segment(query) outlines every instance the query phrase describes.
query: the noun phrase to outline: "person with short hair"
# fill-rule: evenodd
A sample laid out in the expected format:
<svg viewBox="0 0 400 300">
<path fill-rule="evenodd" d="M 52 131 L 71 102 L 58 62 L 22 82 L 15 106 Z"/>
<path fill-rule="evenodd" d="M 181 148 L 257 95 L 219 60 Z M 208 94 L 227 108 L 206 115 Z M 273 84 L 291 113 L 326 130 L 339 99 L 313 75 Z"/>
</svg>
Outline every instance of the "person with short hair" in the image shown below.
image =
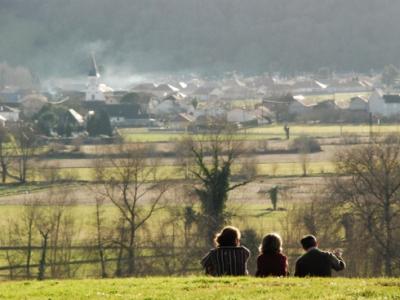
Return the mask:
<svg viewBox="0 0 400 300">
<path fill-rule="evenodd" d="M 260 246 L 260 254 L 257 259 L 257 270 L 255 275 L 258 277 L 275 276 L 288 276 L 288 265 L 287 258 L 282 252 L 282 240 L 280 236 L 276 233 L 272 233 L 265 236 L 264 237 Z"/>
<path fill-rule="evenodd" d="M 218 276 L 243 276 L 248 274 L 247 266 L 247 262 L 250 256 L 250 251 L 245 247 L 240 245 L 240 239 L 241 235 L 238 228 L 231 226 L 225 226 L 216 236 L 214 240 L 215 248 L 211 249 L 201 261 L 201 263 L 207 275 Z"/>
<path fill-rule="evenodd" d="M 295 269 L 295 276 L 302 277 L 309 276 L 328 277 L 332 276 L 332 268 L 336 271 L 343 270 L 346 266 L 344 260 L 342 259 L 340 251 L 337 251 L 333 253 L 329 252 L 321 251 L 318 247 L 318 243 L 316 237 L 312 235 L 307 235 L 300 240 L 302 247 L 307 252 L 297 259 Z"/>
</svg>

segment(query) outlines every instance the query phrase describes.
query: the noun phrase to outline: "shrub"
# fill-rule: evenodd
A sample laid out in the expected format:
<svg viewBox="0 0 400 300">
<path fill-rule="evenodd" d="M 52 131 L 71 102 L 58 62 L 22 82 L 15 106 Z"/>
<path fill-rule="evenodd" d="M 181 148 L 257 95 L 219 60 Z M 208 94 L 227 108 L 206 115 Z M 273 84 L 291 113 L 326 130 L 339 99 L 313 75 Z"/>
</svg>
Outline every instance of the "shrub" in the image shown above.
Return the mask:
<svg viewBox="0 0 400 300">
<path fill-rule="evenodd" d="M 308 153 L 321 151 L 321 147 L 319 143 L 316 139 L 306 136 L 300 136 L 292 141 L 289 147 L 291 149 L 289 150 L 294 150 L 300 153 Z"/>
</svg>

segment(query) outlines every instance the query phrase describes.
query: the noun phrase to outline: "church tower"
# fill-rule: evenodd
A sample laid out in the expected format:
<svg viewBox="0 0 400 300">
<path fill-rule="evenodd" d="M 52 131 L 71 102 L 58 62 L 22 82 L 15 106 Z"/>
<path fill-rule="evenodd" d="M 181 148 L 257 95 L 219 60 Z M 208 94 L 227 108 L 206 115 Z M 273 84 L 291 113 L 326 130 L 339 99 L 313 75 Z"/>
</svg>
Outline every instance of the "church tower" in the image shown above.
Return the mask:
<svg viewBox="0 0 400 300">
<path fill-rule="evenodd" d="M 85 99 L 87 101 L 106 101 L 105 96 L 100 87 L 100 81 L 99 83 L 100 75 L 97 66 L 95 58 L 93 53 L 92 52 L 91 59 L 91 64 L 90 69 L 88 75 L 88 82 Z"/>
</svg>

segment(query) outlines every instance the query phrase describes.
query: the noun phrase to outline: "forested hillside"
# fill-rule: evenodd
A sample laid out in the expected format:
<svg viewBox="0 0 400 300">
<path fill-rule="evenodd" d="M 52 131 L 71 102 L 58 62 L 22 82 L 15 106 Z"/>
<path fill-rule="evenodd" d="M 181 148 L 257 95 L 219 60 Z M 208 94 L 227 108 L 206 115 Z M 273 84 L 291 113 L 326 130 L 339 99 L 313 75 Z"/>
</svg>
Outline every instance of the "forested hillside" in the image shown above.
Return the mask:
<svg viewBox="0 0 400 300">
<path fill-rule="evenodd" d="M 29 66 L 41 75 L 80 74 L 86 70 L 87 53 L 94 49 L 104 65 L 142 72 L 164 71 L 168 72 L 183 71 L 202 71 L 213 73 L 236 70 L 247 73 L 256 73 L 268 71 L 293 72 L 312 71 L 325 67 L 338 71 L 358 71 L 381 70 L 386 64 L 397 64 L 400 58 L 400 1 L 396 0 L 223 0 L 53 0 L 0 0 L 0 61 Z"/>
</svg>

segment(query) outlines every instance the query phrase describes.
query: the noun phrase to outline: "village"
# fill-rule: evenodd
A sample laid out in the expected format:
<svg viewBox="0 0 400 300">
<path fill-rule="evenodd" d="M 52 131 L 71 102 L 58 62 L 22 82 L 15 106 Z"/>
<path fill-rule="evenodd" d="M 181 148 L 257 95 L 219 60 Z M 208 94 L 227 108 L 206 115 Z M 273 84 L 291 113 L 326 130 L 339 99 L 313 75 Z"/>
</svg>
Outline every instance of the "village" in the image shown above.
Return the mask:
<svg viewBox="0 0 400 300">
<path fill-rule="evenodd" d="M 130 128 L 141 127 L 180 131 L 197 132 L 207 127 L 208 123 L 214 119 L 223 120 L 239 128 L 277 123 L 328 124 L 351 124 L 391 122 L 397 119 L 400 112 L 400 96 L 395 84 L 389 86 L 382 83 L 380 74 L 372 76 L 358 74 L 328 75 L 306 75 L 287 78 L 271 75 L 262 75 L 247 77 L 234 72 L 226 74 L 223 78 L 209 78 L 192 75 L 184 78 L 170 76 L 155 82 L 140 82 L 132 84 L 126 90 L 115 90 L 103 81 L 93 54 L 88 62 L 88 81 L 72 84 L 67 80 L 60 80 L 44 87 L 30 79 L 20 85 L 10 77 L 6 78 L 4 68 L 0 90 L 0 119 L 3 124 L 18 122 L 22 118 L 35 118 L 41 125 L 43 134 L 54 137 L 59 136 L 70 137 L 84 134 L 89 119 L 102 112 L 113 128 Z M 70 128 L 66 132 L 54 130 L 58 125 L 54 119 L 42 113 L 56 110 L 60 107 L 65 108 Z M 112 130 L 106 129 L 98 134 L 110 135 Z"/>
</svg>

